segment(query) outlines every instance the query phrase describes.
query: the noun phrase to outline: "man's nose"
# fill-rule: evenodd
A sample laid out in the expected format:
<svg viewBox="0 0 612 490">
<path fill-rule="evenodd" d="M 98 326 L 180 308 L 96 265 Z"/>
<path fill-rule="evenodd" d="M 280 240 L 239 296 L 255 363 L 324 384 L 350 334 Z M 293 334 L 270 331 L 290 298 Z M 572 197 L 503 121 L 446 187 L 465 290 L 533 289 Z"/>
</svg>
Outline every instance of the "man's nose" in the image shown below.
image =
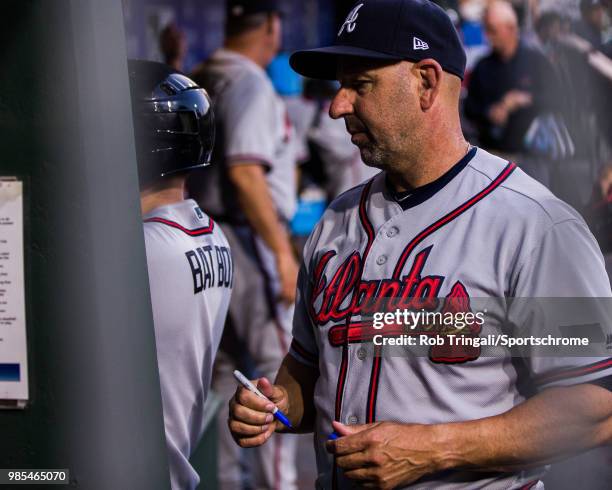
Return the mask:
<svg viewBox="0 0 612 490">
<path fill-rule="evenodd" d="M 332 100 L 329 111 L 329 114 L 332 119 L 338 119 L 343 117 L 349 114 L 353 114 L 353 103 L 352 98 L 348 90 L 344 88 L 340 88 Z"/>
</svg>

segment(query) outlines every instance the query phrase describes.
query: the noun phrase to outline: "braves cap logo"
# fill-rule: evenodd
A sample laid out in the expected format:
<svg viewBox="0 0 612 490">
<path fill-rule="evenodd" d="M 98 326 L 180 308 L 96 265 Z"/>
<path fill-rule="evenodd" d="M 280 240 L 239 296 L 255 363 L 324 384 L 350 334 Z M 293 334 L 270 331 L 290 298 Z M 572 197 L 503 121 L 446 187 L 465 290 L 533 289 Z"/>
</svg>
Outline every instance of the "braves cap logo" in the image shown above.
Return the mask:
<svg viewBox="0 0 612 490">
<path fill-rule="evenodd" d="M 420 39 L 414 36 L 413 41 L 413 49 L 416 50 L 428 50 L 429 48 L 429 44 Z"/>
<path fill-rule="evenodd" d="M 356 22 L 359 15 L 359 11 L 361 7 L 363 7 L 364 3 L 361 3 L 351 10 L 338 33 L 338 37 L 344 32 L 345 26 L 348 33 L 352 33 L 356 26 Z"/>
</svg>

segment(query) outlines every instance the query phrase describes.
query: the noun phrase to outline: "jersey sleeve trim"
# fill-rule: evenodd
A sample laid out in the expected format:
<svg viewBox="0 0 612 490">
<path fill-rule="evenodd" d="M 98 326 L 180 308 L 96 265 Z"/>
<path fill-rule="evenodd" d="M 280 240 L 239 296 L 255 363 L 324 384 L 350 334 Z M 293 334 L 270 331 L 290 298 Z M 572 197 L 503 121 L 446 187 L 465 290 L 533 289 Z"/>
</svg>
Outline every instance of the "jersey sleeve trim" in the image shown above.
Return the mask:
<svg viewBox="0 0 612 490">
<path fill-rule="evenodd" d="M 193 237 L 205 235 L 212 234 L 214 229 L 214 224 L 213 220 L 209 218 L 209 226 L 193 229 L 189 229 L 184 227 L 178 223 L 163 218 L 155 217 L 144 219 L 144 223 L 158 223 L 166 225 L 174 228 L 179 230 L 188 235 Z"/>
<path fill-rule="evenodd" d="M 290 354 L 299 361 L 305 364 L 312 366 L 318 366 L 318 355 L 311 353 L 307 350 L 294 338 L 291 343 L 290 348 Z"/>
<path fill-rule="evenodd" d="M 596 385 L 608 390 L 608 391 L 612 391 L 612 373 L 611 375 L 591 381 L 588 383 L 591 384 Z"/>
<path fill-rule="evenodd" d="M 257 162 L 268 169 L 269 171 L 273 166 L 269 159 L 261 155 L 251 154 L 237 154 L 235 155 L 230 155 L 226 157 L 227 165 L 231 165 L 250 164 L 252 162 Z"/>
<path fill-rule="evenodd" d="M 594 363 L 582 366 L 563 369 L 544 374 L 536 378 L 535 382 L 537 386 L 542 387 L 552 385 L 568 385 L 586 382 L 607 376 L 612 375 L 612 358 L 601 360 Z"/>
</svg>

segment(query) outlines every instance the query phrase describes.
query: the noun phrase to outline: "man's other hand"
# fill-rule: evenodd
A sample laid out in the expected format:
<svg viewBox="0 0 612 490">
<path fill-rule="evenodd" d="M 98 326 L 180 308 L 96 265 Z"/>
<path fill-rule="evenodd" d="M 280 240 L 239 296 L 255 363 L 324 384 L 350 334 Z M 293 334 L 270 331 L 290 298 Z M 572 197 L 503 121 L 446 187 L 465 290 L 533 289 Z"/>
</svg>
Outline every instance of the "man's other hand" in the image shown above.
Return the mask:
<svg viewBox="0 0 612 490">
<path fill-rule="evenodd" d="M 390 489 L 409 484 L 426 475 L 440 470 L 438 455 L 435 448 L 434 425 L 404 424 L 388 422 L 360 425 L 346 425 L 333 421 L 333 428 L 340 437 L 336 440 L 326 442 L 328 452 L 334 454 L 338 465 L 344 472 L 344 476 L 358 483 L 364 488 Z"/>
</svg>

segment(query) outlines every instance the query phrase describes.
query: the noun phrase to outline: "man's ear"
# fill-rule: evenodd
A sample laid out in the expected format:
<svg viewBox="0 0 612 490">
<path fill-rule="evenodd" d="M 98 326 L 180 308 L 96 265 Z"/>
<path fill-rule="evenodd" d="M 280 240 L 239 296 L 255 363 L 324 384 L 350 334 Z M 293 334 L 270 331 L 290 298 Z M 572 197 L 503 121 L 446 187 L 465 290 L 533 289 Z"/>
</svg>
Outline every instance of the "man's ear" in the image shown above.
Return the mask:
<svg viewBox="0 0 612 490">
<path fill-rule="evenodd" d="M 426 59 L 420 61 L 414 65 L 419 82 L 419 94 L 420 104 L 423 111 L 429 110 L 433 105 L 440 91 L 443 74 L 443 70 L 440 64 L 435 59 Z"/>
<path fill-rule="evenodd" d="M 266 32 L 269 36 L 273 33 L 274 29 L 274 16 L 271 12 L 267 14 L 266 27 Z"/>
</svg>

